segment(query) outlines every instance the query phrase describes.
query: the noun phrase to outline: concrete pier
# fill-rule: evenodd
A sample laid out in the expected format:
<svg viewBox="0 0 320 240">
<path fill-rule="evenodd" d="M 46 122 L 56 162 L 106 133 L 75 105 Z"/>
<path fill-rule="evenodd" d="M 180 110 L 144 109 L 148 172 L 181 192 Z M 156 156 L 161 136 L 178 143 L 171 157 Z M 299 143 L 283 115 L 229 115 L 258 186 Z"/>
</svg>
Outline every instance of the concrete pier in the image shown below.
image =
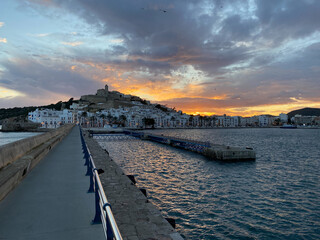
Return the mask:
<svg viewBox="0 0 320 240">
<path fill-rule="evenodd" d="M 133 131 L 124 131 L 124 133 L 144 140 L 148 140 L 160 143 L 169 145 L 177 148 L 181 148 L 187 150 L 199 153 L 211 159 L 223 161 L 240 161 L 255 160 L 256 156 L 255 151 L 251 148 L 245 148 L 233 147 L 222 145 L 215 144 L 208 142 L 197 141 L 188 139 L 184 139 L 173 137 L 161 135 L 157 135 L 148 133 Z"/>
<path fill-rule="evenodd" d="M 164 218 L 159 211 L 153 204 L 149 202 L 147 198 L 132 182 L 123 172 L 120 167 L 116 164 L 94 139 L 90 138 L 88 132 L 85 137 L 85 140 L 93 158 L 96 166 L 96 168 L 104 170 L 104 173 L 99 175 L 108 200 L 111 205 L 113 213 L 121 234 L 124 239 L 131 240 L 147 239 L 168 240 L 181 240 L 183 239 Z"/>
<path fill-rule="evenodd" d="M 72 129 L 71 133 L 67 136 L 40 161 L 34 168 L 15 189 L 10 192 L 5 199 L 0 202 L 0 239 L 13 240 L 51 240 L 62 239 L 60 240 L 81 239 L 105 239 L 102 227 L 101 225 L 90 225 L 95 213 L 94 194 L 87 193 L 89 183 L 89 179 L 85 175 L 86 169 L 83 165 L 84 161 L 82 151 L 79 130 L 77 127 Z"/>
<path fill-rule="evenodd" d="M 250 148 L 245 148 L 233 147 L 221 145 L 214 145 L 212 144 L 209 148 L 205 148 L 202 154 L 207 157 L 213 159 L 223 161 L 247 161 L 254 160 L 256 159 L 256 155 L 254 150 Z"/>
<path fill-rule="evenodd" d="M 0 201 L 13 189 L 25 178 L 28 174 L 42 159 L 53 148 L 69 133 L 73 126 L 74 125 L 69 124 L 59 128 L 52 131 L 29 138 L 7 144 L 0 147 Z"/>
<path fill-rule="evenodd" d="M 16 186 L 11 192 L 5 191 L 7 195 L 0 203 L 0 239 L 15 240 L 60 239 L 64 240 L 75 239 L 105 239 L 102 224 L 91 224 L 96 214 L 95 193 L 88 193 L 90 183 L 89 176 L 86 176 L 87 168 L 84 164 L 84 156 L 82 150 L 79 128 L 76 127 L 59 143 L 64 134 L 48 139 L 43 143 L 28 139 L 27 142 L 37 142 L 34 149 L 24 150 L 25 154 L 21 158 L 18 150 L 19 158 L 13 157 L 0 171 L 0 180 L 5 183 L 1 190 L 12 190 L 11 186 Z M 105 170 L 99 176 L 121 234 L 124 240 L 156 239 L 161 240 L 181 240 L 182 238 L 162 216 L 159 210 L 149 202 L 147 198 L 131 181 L 96 142 L 86 134 L 86 141 L 96 165 L 96 167 Z M 5 150 L 14 152 L 15 147 L 12 146 Z M 20 180 L 10 186 L 17 179 L 13 176 L 18 176 Z M 29 166 L 25 172 L 25 163 Z M 29 172 L 31 164 L 33 169 Z M 43 152 L 47 154 L 44 158 Z M 17 173 L 12 175 L 17 169 Z M 24 166 L 19 168 L 20 164 Z"/>
</svg>

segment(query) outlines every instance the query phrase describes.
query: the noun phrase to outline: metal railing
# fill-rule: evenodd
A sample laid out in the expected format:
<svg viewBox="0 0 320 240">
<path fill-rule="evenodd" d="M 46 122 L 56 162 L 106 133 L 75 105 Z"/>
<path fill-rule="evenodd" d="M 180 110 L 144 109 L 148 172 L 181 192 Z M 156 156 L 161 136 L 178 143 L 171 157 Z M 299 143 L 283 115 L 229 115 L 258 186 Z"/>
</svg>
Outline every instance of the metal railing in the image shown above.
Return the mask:
<svg viewBox="0 0 320 240">
<path fill-rule="evenodd" d="M 83 136 L 82 129 L 80 128 L 81 141 L 85 159 L 85 164 L 87 167 L 87 171 L 86 175 L 90 176 L 90 184 L 88 192 L 95 192 L 95 215 L 93 221 L 92 219 L 92 224 L 98 224 L 102 223 L 104 229 L 104 233 L 107 240 L 123 240 L 119 230 L 111 209 L 111 206 L 106 197 L 99 175 L 99 173 L 103 173 L 103 169 L 97 169 L 94 162 L 89 149 L 88 148 Z"/>
<path fill-rule="evenodd" d="M 138 140 L 137 138 L 129 135 L 123 134 L 94 134 L 92 135 L 93 139 L 106 141 L 113 141 L 111 142 L 120 141 L 126 141 L 130 140 L 134 141 Z"/>
<path fill-rule="evenodd" d="M 139 138 L 143 138 L 144 137 L 149 140 L 157 142 L 166 144 L 170 144 L 170 145 L 188 150 L 195 152 L 202 153 L 204 152 L 206 148 L 209 148 L 213 145 L 209 142 L 198 141 L 196 140 L 190 139 L 186 139 L 175 137 L 162 135 L 152 134 L 141 132 L 128 131 L 124 131 L 124 135 L 125 134 Z"/>
</svg>

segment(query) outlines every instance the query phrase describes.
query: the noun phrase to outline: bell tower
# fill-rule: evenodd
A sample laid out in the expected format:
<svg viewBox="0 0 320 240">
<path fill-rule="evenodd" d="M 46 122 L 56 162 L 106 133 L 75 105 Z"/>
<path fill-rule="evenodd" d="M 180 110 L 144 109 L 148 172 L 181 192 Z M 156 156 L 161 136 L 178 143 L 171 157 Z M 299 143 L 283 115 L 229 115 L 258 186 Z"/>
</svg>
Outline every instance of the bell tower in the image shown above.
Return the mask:
<svg viewBox="0 0 320 240">
<path fill-rule="evenodd" d="M 105 95 L 107 98 L 109 93 L 108 86 L 108 85 L 106 83 L 105 88 Z"/>
</svg>

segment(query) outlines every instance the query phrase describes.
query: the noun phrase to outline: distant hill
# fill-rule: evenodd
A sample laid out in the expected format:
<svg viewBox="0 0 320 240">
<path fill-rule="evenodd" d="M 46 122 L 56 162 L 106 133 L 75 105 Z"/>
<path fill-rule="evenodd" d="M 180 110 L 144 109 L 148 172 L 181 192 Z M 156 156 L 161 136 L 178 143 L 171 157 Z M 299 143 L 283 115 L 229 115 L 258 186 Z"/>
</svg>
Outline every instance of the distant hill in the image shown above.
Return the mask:
<svg viewBox="0 0 320 240">
<path fill-rule="evenodd" d="M 48 108 L 52 109 L 61 110 L 63 104 L 65 108 L 69 108 L 73 101 L 73 99 L 72 97 L 69 101 L 65 102 L 60 101 L 55 104 L 52 104 L 44 106 L 35 106 L 25 107 L 5 108 L 1 108 L 0 111 L 0 120 L 8 118 L 21 116 L 22 117 L 26 117 L 28 114 L 28 112 L 34 111 L 38 108 Z"/>
<path fill-rule="evenodd" d="M 290 118 L 298 114 L 304 116 L 320 116 L 320 108 L 302 108 L 304 109 L 300 109 L 292 111 L 287 114 L 289 118 Z"/>
</svg>

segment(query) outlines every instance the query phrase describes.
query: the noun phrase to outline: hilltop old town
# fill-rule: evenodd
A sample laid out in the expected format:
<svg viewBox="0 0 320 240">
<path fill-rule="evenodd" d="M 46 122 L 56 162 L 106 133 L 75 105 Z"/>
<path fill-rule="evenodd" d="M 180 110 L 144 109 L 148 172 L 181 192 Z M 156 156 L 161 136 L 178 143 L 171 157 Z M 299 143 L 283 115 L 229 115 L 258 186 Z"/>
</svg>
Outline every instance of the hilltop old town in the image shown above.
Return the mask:
<svg viewBox="0 0 320 240">
<path fill-rule="evenodd" d="M 61 110 L 45 109 L 38 109 L 28 114 L 28 120 L 32 122 L 41 124 L 41 128 L 55 128 L 68 123 L 77 123 L 84 127 L 97 127 L 101 128 L 114 127 L 125 127 L 138 129 L 145 128 L 202 128 L 225 127 L 263 127 L 280 126 L 290 124 L 294 124 L 300 126 L 316 126 L 320 125 L 320 117 L 316 116 L 306 116 L 296 115 L 289 119 L 287 114 L 282 113 L 278 116 L 262 115 L 249 117 L 233 116 L 224 115 L 220 116 L 215 115 L 211 116 L 189 115 L 180 111 L 158 104 L 153 104 L 136 96 L 122 94 L 116 91 L 109 91 L 107 84 L 104 89 L 99 89 L 95 95 L 87 95 L 81 96 L 80 100 L 75 101 L 67 108 Z"/>
</svg>

